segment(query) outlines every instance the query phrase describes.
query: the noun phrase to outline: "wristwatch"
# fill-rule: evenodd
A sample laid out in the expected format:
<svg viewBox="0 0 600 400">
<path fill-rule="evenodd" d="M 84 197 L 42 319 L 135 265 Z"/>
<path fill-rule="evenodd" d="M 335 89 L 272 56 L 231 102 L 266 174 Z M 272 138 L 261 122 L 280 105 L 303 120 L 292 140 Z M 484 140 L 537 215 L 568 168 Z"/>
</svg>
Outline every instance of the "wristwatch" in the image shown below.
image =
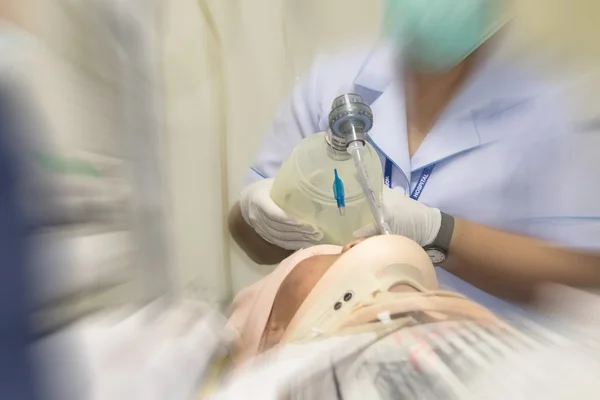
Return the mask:
<svg viewBox="0 0 600 400">
<path fill-rule="evenodd" d="M 448 251 L 454 228 L 454 218 L 447 214 L 441 212 L 441 225 L 438 234 L 432 243 L 424 247 L 424 249 L 429 256 L 434 266 L 442 266 L 446 260 Z"/>
</svg>

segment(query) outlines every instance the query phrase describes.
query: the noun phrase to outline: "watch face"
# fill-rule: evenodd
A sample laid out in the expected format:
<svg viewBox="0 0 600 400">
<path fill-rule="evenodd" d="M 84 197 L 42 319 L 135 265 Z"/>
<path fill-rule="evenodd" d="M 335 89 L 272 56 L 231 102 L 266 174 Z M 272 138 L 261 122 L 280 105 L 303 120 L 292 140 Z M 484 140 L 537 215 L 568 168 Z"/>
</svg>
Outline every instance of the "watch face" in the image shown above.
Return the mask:
<svg viewBox="0 0 600 400">
<path fill-rule="evenodd" d="M 438 265 L 442 264 L 445 260 L 446 256 L 444 252 L 438 249 L 432 248 L 428 249 L 426 249 L 426 251 L 434 265 Z"/>
</svg>

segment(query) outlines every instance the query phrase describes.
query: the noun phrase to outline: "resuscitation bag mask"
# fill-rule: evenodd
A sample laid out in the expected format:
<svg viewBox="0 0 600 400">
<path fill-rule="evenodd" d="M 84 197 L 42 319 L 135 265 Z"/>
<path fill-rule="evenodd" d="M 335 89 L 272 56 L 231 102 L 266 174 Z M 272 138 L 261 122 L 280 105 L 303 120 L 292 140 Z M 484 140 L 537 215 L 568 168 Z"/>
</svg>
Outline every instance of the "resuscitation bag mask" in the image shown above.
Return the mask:
<svg viewBox="0 0 600 400">
<path fill-rule="evenodd" d="M 410 66 L 426 73 L 438 73 L 446 71 L 457 65 L 479 47 L 509 21 L 511 14 L 507 0 L 386 0 L 385 13 L 383 23 L 385 33 L 398 42 L 405 62 Z"/>
<path fill-rule="evenodd" d="M 367 239 L 343 254 L 329 269 L 316 285 L 302 304 L 287 328 L 281 343 L 300 341 L 331 332 L 342 325 L 352 313 L 376 299 L 378 295 L 388 293 L 394 286 L 405 285 L 414 288 L 417 293 L 393 293 L 394 296 L 413 296 L 430 291 L 434 291 L 438 287 L 434 269 L 429 257 L 417 243 L 405 237 L 393 235 L 382 235 Z"/>
<path fill-rule="evenodd" d="M 383 175 L 380 159 L 376 150 L 368 141 L 367 135 L 373 124 L 373 112 L 360 95 L 349 93 L 334 99 L 329 117 L 330 128 L 326 133 L 312 134 L 302 140 L 280 167 L 275 177 L 270 194 L 274 203 L 288 214 L 319 229 L 323 235 L 319 243 L 343 245 L 354 239 L 353 232 L 375 222 L 381 233 L 386 234 L 392 233 L 385 220 L 381 204 L 383 185 Z"/>
</svg>

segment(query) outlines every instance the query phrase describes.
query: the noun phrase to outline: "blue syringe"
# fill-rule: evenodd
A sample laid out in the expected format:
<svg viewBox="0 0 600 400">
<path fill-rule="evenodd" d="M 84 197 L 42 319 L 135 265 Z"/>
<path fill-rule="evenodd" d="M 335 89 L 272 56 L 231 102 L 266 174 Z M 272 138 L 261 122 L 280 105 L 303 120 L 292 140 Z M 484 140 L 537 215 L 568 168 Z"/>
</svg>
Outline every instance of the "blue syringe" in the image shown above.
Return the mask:
<svg viewBox="0 0 600 400">
<path fill-rule="evenodd" d="M 334 169 L 333 193 L 336 200 L 340 216 L 343 216 L 345 212 L 345 195 L 343 181 L 339 178 L 337 169 Z"/>
</svg>

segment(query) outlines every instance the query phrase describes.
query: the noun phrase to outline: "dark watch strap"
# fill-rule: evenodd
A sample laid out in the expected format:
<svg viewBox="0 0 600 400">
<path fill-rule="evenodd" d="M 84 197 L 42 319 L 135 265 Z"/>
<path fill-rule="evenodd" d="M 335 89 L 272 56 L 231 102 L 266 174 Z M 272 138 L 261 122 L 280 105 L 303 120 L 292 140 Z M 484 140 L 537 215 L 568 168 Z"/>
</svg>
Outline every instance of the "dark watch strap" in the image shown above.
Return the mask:
<svg viewBox="0 0 600 400">
<path fill-rule="evenodd" d="M 454 217 L 451 216 L 442 212 L 441 213 L 441 224 L 440 229 L 437 236 L 433 242 L 429 247 L 437 248 L 446 252 L 448 251 L 453 233 L 454 229 Z"/>
</svg>

